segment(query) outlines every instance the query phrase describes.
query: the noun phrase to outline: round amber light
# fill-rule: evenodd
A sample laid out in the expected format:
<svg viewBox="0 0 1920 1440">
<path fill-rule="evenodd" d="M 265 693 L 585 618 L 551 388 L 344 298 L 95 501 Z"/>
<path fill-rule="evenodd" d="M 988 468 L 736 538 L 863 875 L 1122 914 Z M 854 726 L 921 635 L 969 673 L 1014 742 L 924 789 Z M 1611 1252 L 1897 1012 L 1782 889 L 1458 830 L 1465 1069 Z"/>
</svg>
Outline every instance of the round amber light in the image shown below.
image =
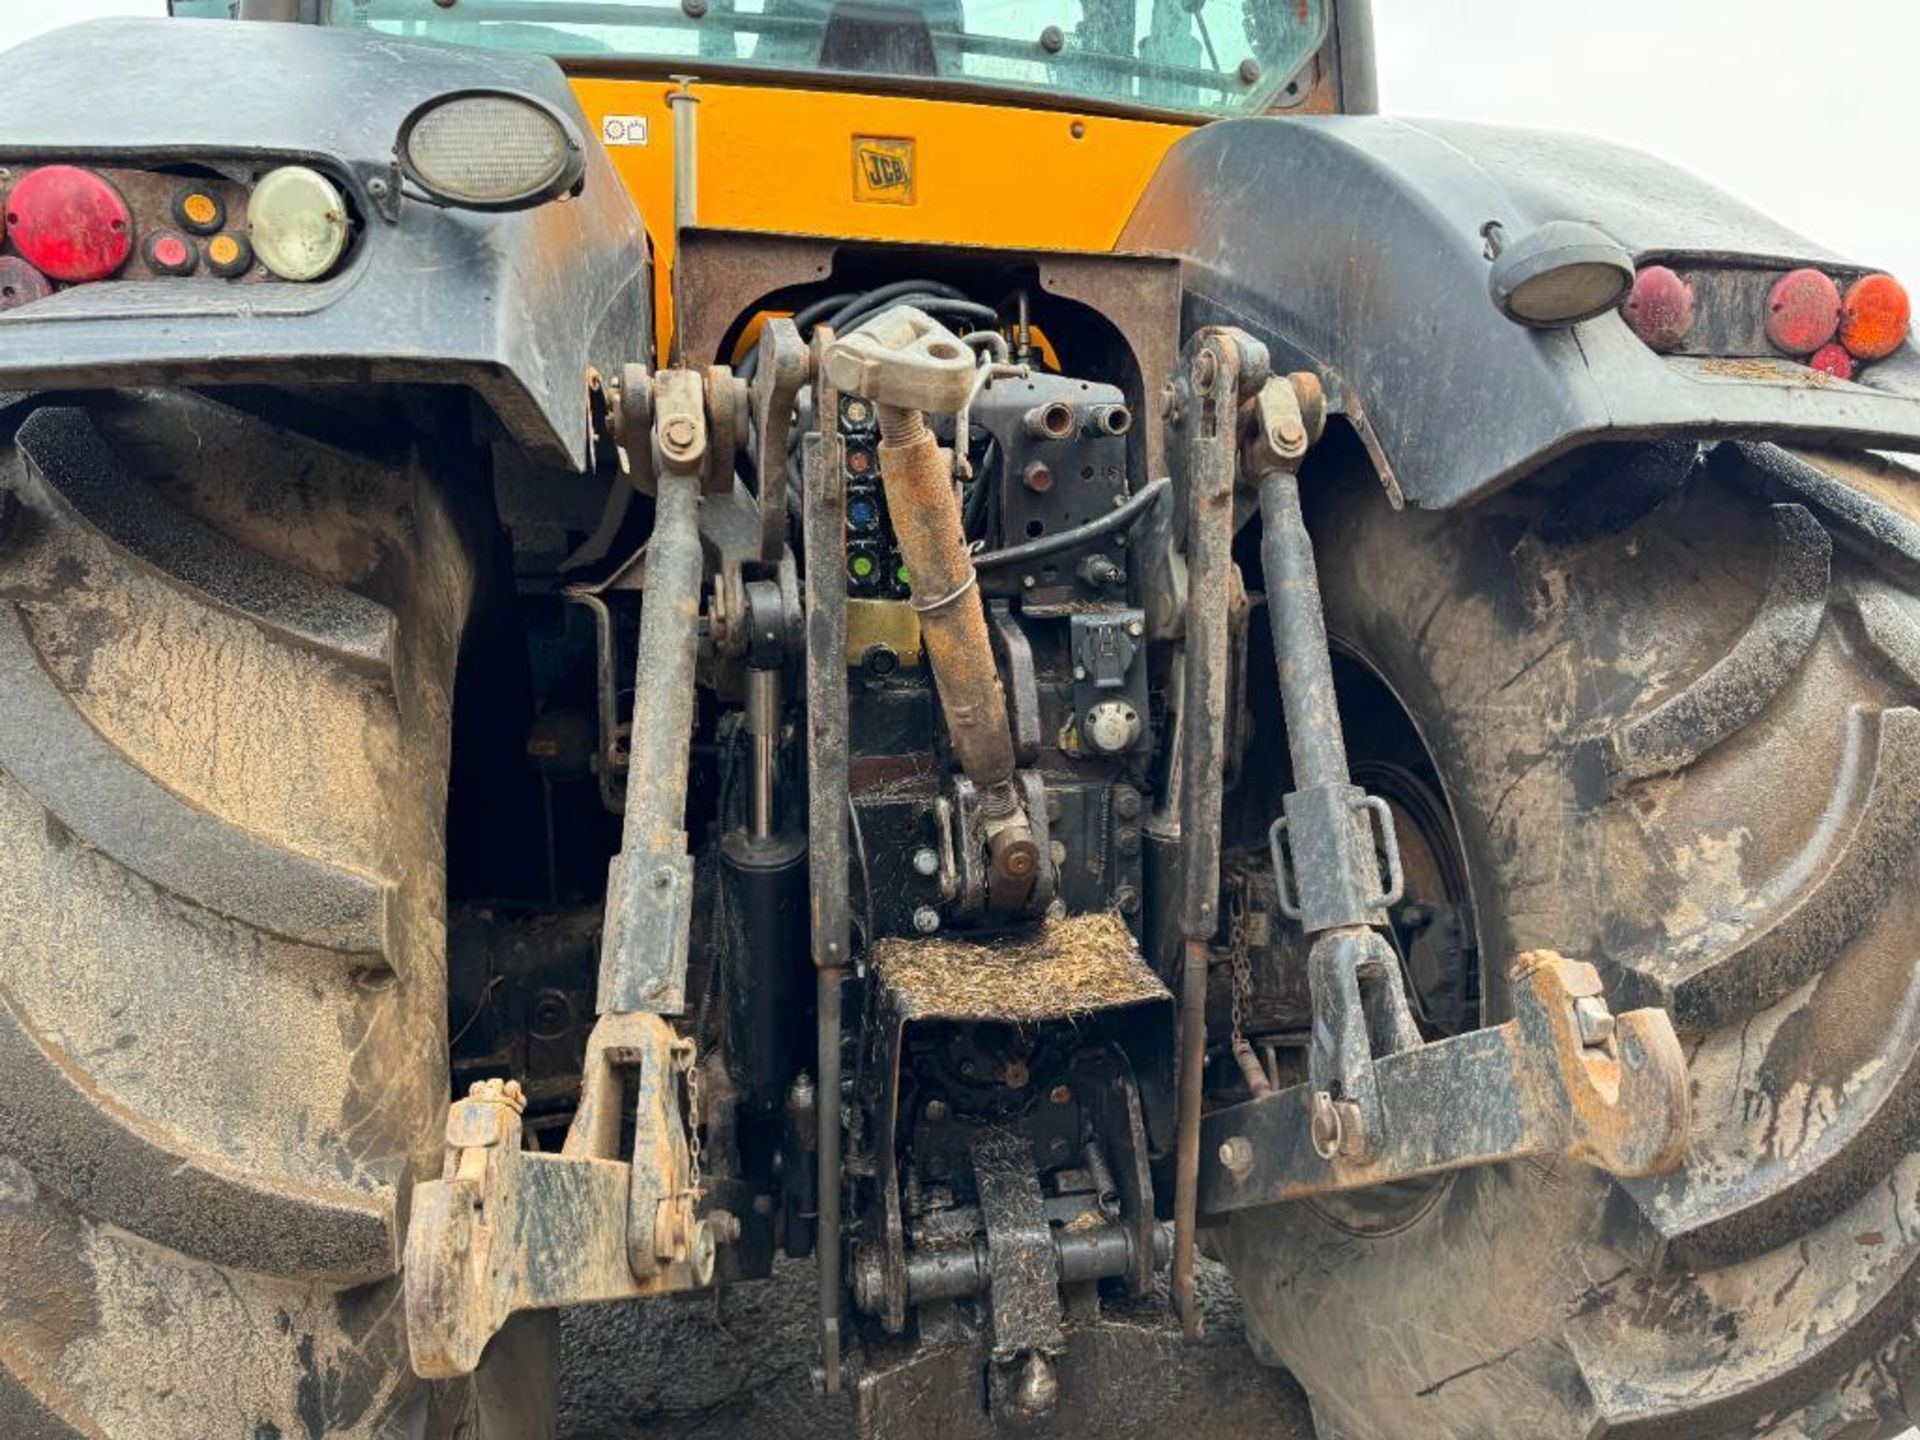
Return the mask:
<svg viewBox="0 0 1920 1440">
<path fill-rule="evenodd" d="M 1864 360 L 1876 360 L 1888 357 L 1904 343 L 1911 328 L 1911 305 L 1905 289 L 1889 275 L 1875 273 L 1858 280 L 1846 292 L 1842 308 L 1839 334 L 1841 343 L 1855 356 Z"/>
<path fill-rule="evenodd" d="M 195 187 L 182 190 L 175 196 L 174 215 L 179 224 L 191 233 L 203 235 L 217 231 L 225 221 L 225 207 L 218 198 L 209 191 Z"/>
</svg>

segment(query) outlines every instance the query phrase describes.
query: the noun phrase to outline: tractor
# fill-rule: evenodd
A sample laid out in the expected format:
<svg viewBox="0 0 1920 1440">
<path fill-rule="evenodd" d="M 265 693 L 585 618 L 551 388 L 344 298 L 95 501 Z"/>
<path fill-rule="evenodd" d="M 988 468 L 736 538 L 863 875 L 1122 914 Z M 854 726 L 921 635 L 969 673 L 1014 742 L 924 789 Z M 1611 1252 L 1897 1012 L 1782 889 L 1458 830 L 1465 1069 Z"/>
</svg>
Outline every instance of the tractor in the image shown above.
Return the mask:
<svg viewBox="0 0 1920 1440">
<path fill-rule="evenodd" d="M 0 112 L 0 1434 L 12 1440 L 543 1440 L 555 1433 L 555 1313 L 620 1300 L 703 1297 L 814 1266 L 811 1372 L 863 1438 L 1138 1434 L 1201 1316 L 1195 1277 L 1226 1266 L 1255 1357 L 1298 1378 L 1321 1440 L 1870 1440 L 1920 1415 L 1920 470 L 1920 366 L 1903 285 L 1648 156 L 1570 135 L 1380 116 L 1368 0 L 172 0 L 170 16 L 77 24 L 11 50 Z"/>
</svg>

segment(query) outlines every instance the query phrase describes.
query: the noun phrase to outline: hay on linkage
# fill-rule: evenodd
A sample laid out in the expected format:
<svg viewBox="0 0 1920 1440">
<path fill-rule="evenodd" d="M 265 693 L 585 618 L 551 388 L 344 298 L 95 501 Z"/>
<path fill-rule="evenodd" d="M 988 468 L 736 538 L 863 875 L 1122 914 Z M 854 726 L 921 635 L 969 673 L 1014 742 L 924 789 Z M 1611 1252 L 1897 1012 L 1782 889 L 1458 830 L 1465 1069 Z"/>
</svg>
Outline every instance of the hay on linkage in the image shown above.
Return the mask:
<svg viewBox="0 0 1920 1440">
<path fill-rule="evenodd" d="M 1140 956 L 1136 940 L 1117 914 L 1099 913 L 1046 921 L 1031 934 L 980 943 L 945 937 L 885 939 L 874 947 L 873 962 L 883 983 L 898 993 L 906 1016 L 1027 1023 L 1059 1018 L 1070 1019 L 1121 1006 L 1170 998 L 1169 992 Z"/>
</svg>

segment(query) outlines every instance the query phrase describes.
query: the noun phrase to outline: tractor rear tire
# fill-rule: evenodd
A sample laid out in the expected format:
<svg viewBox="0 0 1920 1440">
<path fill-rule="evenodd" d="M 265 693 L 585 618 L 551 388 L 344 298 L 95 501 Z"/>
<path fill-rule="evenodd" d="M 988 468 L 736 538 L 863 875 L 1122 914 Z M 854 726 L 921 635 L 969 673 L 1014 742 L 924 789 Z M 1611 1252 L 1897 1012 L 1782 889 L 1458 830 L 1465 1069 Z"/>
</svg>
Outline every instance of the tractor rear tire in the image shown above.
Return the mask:
<svg viewBox="0 0 1920 1440">
<path fill-rule="evenodd" d="M 1759 473 L 1775 451 L 1720 445 L 1702 462 L 1692 449 L 1603 449 L 1467 511 L 1392 512 L 1370 480 L 1307 476 L 1329 626 L 1339 646 L 1384 681 L 1420 732 L 1445 790 L 1470 881 L 1490 1023 L 1505 1017 L 1505 970 L 1522 951 L 1546 947 L 1599 964 L 1616 1009 L 1664 1004 L 1679 1027 L 1692 1072 L 1693 1132 L 1684 1169 L 1659 1180 L 1620 1182 L 1573 1163 L 1534 1161 L 1235 1216 L 1214 1241 L 1236 1277 L 1257 1352 L 1293 1371 L 1311 1395 L 1322 1440 L 1720 1440 L 1726 1437 L 1862 1440 L 1901 1432 L 1920 1412 L 1920 973 L 1914 939 L 1920 924 L 1920 594 L 1883 574 L 1872 551 L 1837 549 L 1819 512 L 1769 493 Z M 1920 476 L 1875 486 L 1883 501 L 1920 519 Z"/>
<path fill-rule="evenodd" d="M 425 1386 L 409 1371 L 398 1272 L 411 1182 L 440 1173 L 447 1090 L 443 836 L 455 661 L 490 510 L 486 471 L 452 426 L 438 443 L 415 446 L 405 424 L 242 396 L 230 404 L 182 391 L 0 405 L 0 887 L 0 1433 L 14 1440 L 304 1440 L 321 1436 L 522 1440 L 551 1434 L 539 1334 L 512 1336 L 523 1370 L 516 1386 Z"/>
</svg>

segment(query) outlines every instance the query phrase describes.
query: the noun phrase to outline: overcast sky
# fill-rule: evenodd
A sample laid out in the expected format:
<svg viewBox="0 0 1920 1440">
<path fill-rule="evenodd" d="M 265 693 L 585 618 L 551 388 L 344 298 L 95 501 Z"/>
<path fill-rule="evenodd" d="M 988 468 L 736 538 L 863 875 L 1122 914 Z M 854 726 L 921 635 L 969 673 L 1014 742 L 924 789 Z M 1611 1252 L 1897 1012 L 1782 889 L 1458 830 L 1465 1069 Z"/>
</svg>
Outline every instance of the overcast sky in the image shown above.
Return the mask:
<svg viewBox="0 0 1920 1440">
<path fill-rule="evenodd" d="M 1885 268 L 1920 287 L 1920 164 L 1913 144 L 1920 135 L 1920 0 L 1592 0 L 1375 0 L 1384 110 L 1406 114 L 1444 116 L 1587 131 L 1658 153 L 1691 168 L 1858 262 Z M 0 0 L 0 46 L 72 18 L 111 13 L 162 14 L 165 0 Z"/>
</svg>

